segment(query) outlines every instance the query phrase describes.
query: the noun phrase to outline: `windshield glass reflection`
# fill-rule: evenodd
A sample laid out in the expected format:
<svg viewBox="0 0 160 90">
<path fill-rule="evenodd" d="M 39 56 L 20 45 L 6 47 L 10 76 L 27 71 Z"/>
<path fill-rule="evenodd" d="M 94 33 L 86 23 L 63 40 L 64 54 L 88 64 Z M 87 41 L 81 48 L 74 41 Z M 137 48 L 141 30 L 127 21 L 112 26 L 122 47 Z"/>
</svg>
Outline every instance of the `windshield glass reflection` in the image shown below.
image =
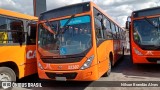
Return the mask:
<svg viewBox="0 0 160 90">
<path fill-rule="evenodd" d="M 50 26 L 49 24 L 48 28 L 49 26 L 50 30 L 54 30 L 55 34 L 48 30 L 43 25 L 39 25 L 38 38 L 38 45 L 39 45 L 38 49 L 44 56 L 53 55 L 71 55 L 78 54 L 82 53 L 91 47 L 91 32 L 90 17 L 88 16 L 82 16 L 80 17 L 75 17 L 70 20 L 70 22 L 67 22 L 70 19 L 65 19 L 57 21 L 50 22 Z M 66 24 L 65 26 L 66 22 L 68 23 L 67 26 Z"/>
<path fill-rule="evenodd" d="M 133 33 L 135 42 L 136 42 L 142 47 L 140 48 L 146 49 L 150 49 L 150 50 L 154 49 L 152 50 L 160 49 L 160 19 L 159 17 L 157 18 L 151 18 L 149 19 L 147 18 L 139 20 L 135 20 L 134 23 L 134 31 Z"/>
</svg>

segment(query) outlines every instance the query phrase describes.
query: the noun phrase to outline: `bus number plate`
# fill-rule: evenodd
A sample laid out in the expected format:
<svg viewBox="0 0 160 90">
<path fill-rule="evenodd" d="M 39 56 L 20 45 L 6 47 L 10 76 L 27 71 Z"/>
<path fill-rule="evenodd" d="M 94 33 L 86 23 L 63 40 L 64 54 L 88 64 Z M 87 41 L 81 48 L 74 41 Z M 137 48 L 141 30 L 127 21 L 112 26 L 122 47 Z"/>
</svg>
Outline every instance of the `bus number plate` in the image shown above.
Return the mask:
<svg viewBox="0 0 160 90">
<path fill-rule="evenodd" d="M 66 77 L 56 77 L 54 78 L 58 81 L 66 81 Z"/>
</svg>

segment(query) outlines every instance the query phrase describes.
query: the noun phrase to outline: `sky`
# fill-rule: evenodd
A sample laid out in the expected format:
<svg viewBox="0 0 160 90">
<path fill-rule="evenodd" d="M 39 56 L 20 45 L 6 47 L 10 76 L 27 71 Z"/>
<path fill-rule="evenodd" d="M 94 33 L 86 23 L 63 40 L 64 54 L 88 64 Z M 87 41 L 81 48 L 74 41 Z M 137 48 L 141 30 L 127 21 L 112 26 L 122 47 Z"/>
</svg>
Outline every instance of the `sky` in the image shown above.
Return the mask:
<svg viewBox="0 0 160 90">
<path fill-rule="evenodd" d="M 160 6 L 160 0 L 46 0 L 47 2 L 47 10 L 53 9 L 64 6 L 77 3 L 89 1 L 93 1 L 95 3 L 101 8 L 108 14 L 117 22 L 118 22 L 123 28 L 127 19 L 127 16 L 130 16 L 132 11 L 138 10 L 151 7 L 155 7 Z M 0 8 L 6 9 L 14 11 L 31 15 L 33 15 L 33 0 L 0 0 Z"/>
</svg>

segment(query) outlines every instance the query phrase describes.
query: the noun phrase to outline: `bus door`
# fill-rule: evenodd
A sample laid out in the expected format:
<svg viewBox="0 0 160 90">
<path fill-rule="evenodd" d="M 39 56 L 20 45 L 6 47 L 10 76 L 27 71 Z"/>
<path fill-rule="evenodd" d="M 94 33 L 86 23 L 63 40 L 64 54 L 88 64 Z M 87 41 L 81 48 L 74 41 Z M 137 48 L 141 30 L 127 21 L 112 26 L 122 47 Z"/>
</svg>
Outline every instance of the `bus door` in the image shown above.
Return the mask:
<svg viewBox="0 0 160 90">
<path fill-rule="evenodd" d="M 37 71 L 36 56 L 36 23 L 30 22 L 27 26 L 27 31 L 26 29 L 27 33 L 27 37 L 26 48 L 26 54 L 25 52 L 26 57 L 26 61 L 25 64 L 26 62 L 25 69 L 25 73 L 24 71 L 25 76 L 36 73 Z"/>
<path fill-rule="evenodd" d="M 27 29 L 27 39 L 26 52 L 26 60 L 27 62 L 25 63 L 29 63 L 36 62 L 36 22 L 30 22 L 29 24 L 28 22 Z"/>
</svg>

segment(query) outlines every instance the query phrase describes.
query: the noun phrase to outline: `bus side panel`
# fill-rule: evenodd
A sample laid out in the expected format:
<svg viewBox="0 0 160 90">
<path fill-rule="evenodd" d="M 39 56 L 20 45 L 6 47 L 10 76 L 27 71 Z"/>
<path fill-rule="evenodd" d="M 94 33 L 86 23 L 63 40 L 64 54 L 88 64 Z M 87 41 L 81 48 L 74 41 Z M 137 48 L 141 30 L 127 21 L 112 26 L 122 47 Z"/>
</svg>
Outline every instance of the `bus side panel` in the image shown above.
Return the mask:
<svg viewBox="0 0 160 90">
<path fill-rule="evenodd" d="M 105 41 L 98 46 L 97 49 L 98 60 L 99 64 L 98 62 L 99 69 L 98 67 L 99 73 L 100 78 L 106 71 L 108 71 L 109 66 L 108 62 L 109 64 L 109 55 L 110 51 L 114 50 L 113 49 L 113 45 L 112 47 L 113 43 L 112 45 L 112 40 L 109 40 Z"/>
<path fill-rule="evenodd" d="M 160 52 L 156 51 L 158 52 L 153 51 L 149 51 L 141 50 L 142 49 L 137 46 L 139 45 L 136 45 L 132 40 L 131 45 L 132 45 L 131 50 L 131 57 L 133 61 L 134 64 L 157 64 L 156 60 L 155 62 L 150 62 L 146 59 L 149 58 L 160 58 L 159 55 L 160 57 L 160 55 L 157 54 Z M 143 55 L 138 55 L 136 54 L 134 48 L 135 50 L 135 48 L 140 51 Z M 152 52 L 151 55 L 145 55 L 150 53 L 147 52 Z M 153 54 L 153 55 L 152 56 L 152 54 Z"/>
<path fill-rule="evenodd" d="M 113 54 L 114 58 L 114 65 L 120 57 L 119 50 L 120 45 L 119 44 L 119 40 L 113 40 L 114 52 L 114 56 Z"/>
<path fill-rule="evenodd" d="M 25 61 L 24 70 L 25 72 L 24 71 L 24 76 L 26 76 L 37 73 L 37 69 L 36 58 L 36 45 L 28 45 L 26 48 L 25 57 Z"/>
<path fill-rule="evenodd" d="M 34 54 L 35 50 L 35 45 L 26 47 L 25 45 L 21 46 L 17 45 L 19 46 L 0 46 L 0 53 L 1 57 L 0 59 L 0 63 L 7 62 L 13 62 L 17 65 L 19 72 L 19 78 L 21 78 L 25 76 L 33 74 L 37 72 L 36 61 L 35 54 L 34 56 L 35 52 Z M 30 56 L 30 58 L 27 59 L 27 53 L 29 57 Z M 30 50 L 34 51 L 32 52 L 32 54 Z M 32 56 L 32 59 L 31 57 Z"/>
<path fill-rule="evenodd" d="M 21 46 L 17 45 L 18 46 L 0 46 L 0 52 L 1 58 L 0 59 L 0 63 L 7 62 L 14 62 L 17 66 L 19 70 L 19 77 L 23 77 L 24 75 L 24 69 L 23 64 L 24 66 L 25 60 L 24 56 L 25 48 L 27 46 L 23 45 L 25 46 Z"/>
</svg>

